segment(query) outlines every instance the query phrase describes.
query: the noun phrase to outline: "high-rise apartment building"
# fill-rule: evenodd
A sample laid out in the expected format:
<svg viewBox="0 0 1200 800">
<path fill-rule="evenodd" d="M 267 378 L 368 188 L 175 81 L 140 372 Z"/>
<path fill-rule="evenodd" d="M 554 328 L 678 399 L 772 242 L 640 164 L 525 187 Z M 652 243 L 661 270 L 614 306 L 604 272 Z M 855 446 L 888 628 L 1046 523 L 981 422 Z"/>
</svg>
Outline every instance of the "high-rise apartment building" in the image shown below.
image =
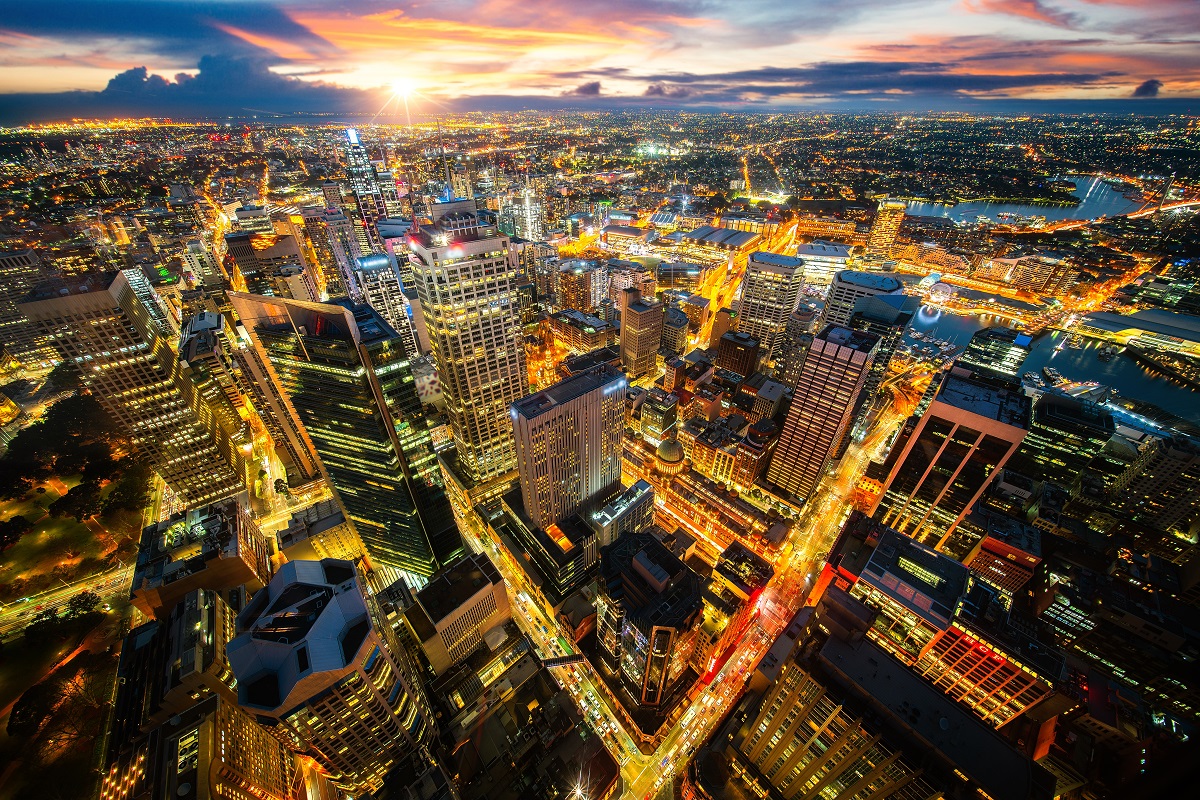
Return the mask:
<svg viewBox="0 0 1200 800">
<path fill-rule="evenodd" d="M 41 258 L 32 249 L 0 253 L 0 344 L 8 355 L 23 363 L 32 366 L 47 365 L 58 358 L 57 352 L 47 345 L 44 334 L 40 334 L 16 305 L 23 300 L 44 277 Z"/>
<path fill-rule="evenodd" d="M 807 499 L 816 488 L 825 468 L 837 451 L 853 417 L 854 403 L 865 381 L 880 339 L 871 333 L 829 324 L 812 342 L 799 376 L 780 439 L 768 469 L 768 480 L 796 497 Z"/>
<path fill-rule="evenodd" d="M 835 274 L 826 296 L 823 322 L 827 325 L 831 324 L 845 326 L 849 324 L 854 312 L 856 303 L 862 298 L 883 295 L 897 295 L 903 293 L 903 285 L 899 280 L 888 275 L 850 270 L 845 270 Z"/>
<path fill-rule="evenodd" d="M 598 262 L 582 260 L 571 260 L 559 265 L 556 273 L 555 304 L 559 309 L 575 309 L 590 314 L 595 312 L 602 300 L 607 299 L 608 289 L 607 271 Z"/>
<path fill-rule="evenodd" d="M 230 293 L 232 304 L 252 340 L 266 355 L 273 372 L 319 456 L 325 472 L 373 560 L 421 579 L 461 553 L 462 544 L 448 504 L 403 342 L 378 313 L 368 306 L 308 303 Z"/>
<path fill-rule="evenodd" d="M 886 259 L 892 246 L 895 244 L 899 231 L 904 219 L 907 206 L 905 202 L 885 199 L 880 202 L 867 239 L 867 250 L 868 258 Z"/>
<path fill-rule="evenodd" d="M 199 240 L 188 241 L 182 254 L 183 262 L 187 269 L 196 280 L 206 288 L 215 289 L 221 288 L 225 281 L 223 273 L 219 265 L 203 242 Z"/>
<path fill-rule="evenodd" d="M 265 589 L 257 593 L 237 618 L 239 634 L 225 649 L 237 682 L 238 703 L 291 750 L 314 760 L 339 788 L 357 797 L 379 789 L 387 772 L 406 758 L 428 760 L 427 749 L 437 732 L 426 700 L 395 634 L 350 561 L 287 561 Z"/>
<path fill-rule="evenodd" d="M 799 258 L 764 252 L 755 252 L 750 255 L 741 287 L 741 299 L 737 319 L 737 330 L 759 341 L 763 360 L 772 363 L 778 357 L 789 316 L 796 307 L 804 284 L 805 262 Z"/>
<path fill-rule="evenodd" d="M 983 329 L 975 333 L 962 354 L 957 360 L 958 365 L 968 367 L 971 371 L 1018 383 L 1022 364 L 1031 351 L 1033 337 L 1011 328 L 992 327 Z"/>
<path fill-rule="evenodd" d="M 291 267 L 303 272 L 306 266 L 295 237 L 289 234 L 283 235 L 268 233 L 243 233 L 226 234 L 225 240 L 228 251 L 234 262 L 233 286 L 253 294 L 280 295 L 277 279 Z"/>
<path fill-rule="evenodd" d="M 376 253 L 355 259 L 355 280 L 364 302 L 376 310 L 403 339 L 406 351 L 415 357 L 420 352 L 409 305 L 399 273 L 389 256 L 383 253 Z"/>
<path fill-rule="evenodd" d="M 358 199 L 362 213 L 370 217 L 386 216 L 387 212 L 377 176 L 367 148 L 362 143 L 357 129 L 349 128 L 346 132 L 346 141 L 344 148 L 347 178 L 351 188 Z"/>
<path fill-rule="evenodd" d="M 528 393 L 528 379 L 521 333 L 517 286 L 520 282 L 519 270 L 509 254 L 508 240 L 476 212 L 473 200 L 433 205 L 433 225 L 409 233 L 415 285 L 440 378 L 457 452 L 457 463 L 468 479 L 480 484 L 514 471 L 516 455 L 509 412 L 511 404 Z"/>
<path fill-rule="evenodd" d="M 664 306 L 659 302 L 643 300 L 640 290 L 633 287 L 622 290 L 620 339 L 622 367 L 631 378 L 637 378 L 654 371 L 656 366 L 657 353 L 661 345 L 664 314 Z"/>
<path fill-rule="evenodd" d="M 517 464 L 522 500 L 527 517 L 537 526 L 544 529 L 585 508 L 588 504 L 605 502 L 620 489 L 622 444 L 627 380 L 620 370 L 606 364 L 565 379 L 542 391 L 516 401 L 511 410 L 516 444 Z"/>
<path fill-rule="evenodd" d="M 140 271 L 128 270 L 40 284 L 18 308 L 77 372 L 82 384 L 90 390 L 138 451 L 188 505 L 197 505 L 232 496 L 245 489 L 245 442 L 231 440 L 177 364 L 176 334 L 160 299 Z"/>
<path fill-rule="evenodd" d="M 937 394 L 906 441 L 896 443 L 900 455 L 888 459 L 892 466 L 873 512 L 875 518 L 890 527 L 936 549 L 943 549 L 956 526 L 976 503 L 998 469 L 1004 465 L 1022 443 L 1029 429 L 1030 399 L 1014 385 L 956 369 L 945 375 Z"/>
</svg>

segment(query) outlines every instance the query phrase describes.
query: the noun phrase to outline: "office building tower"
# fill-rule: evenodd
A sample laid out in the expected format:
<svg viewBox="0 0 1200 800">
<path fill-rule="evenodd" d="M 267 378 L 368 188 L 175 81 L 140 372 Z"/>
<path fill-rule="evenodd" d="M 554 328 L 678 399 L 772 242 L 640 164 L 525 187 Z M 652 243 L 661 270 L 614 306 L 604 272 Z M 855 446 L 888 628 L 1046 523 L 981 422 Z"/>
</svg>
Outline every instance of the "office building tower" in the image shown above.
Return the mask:
<svg viewBox="0 0 1200 800">
<path fill-rule="evenodd" d="M 603 578 L 597 598 L 597 635 L 601 656 L 610 670 L 620 676 L 622 683 L 638 706 L 657 706 L 672 695 L 678 681 L 685 672 L 694 638 L 694 627 L 701 615 L 703 604 L 700 577 L 650 533 L 625 533 L 601 551 L 601 570 Z"/>
<path fill-rule="evenodd" d="M 902 341 L 904 332 L 921 305 L 920 297 L 907 295 L 879 295 L 859 299 L 856 303 L 848 325 L 851 329 L 868 331 L 879 337 L 879 343 L 873 363 L 856 403 L 855 417 L 852 426 L 852 430 L 861 431 L 866 423 L 879 388 L 887 376 L 891 359 L 898 344 Z M 838 457 L 842 454 L 851 437 L 845 437 Z"/>
<path fill-rule="evenodd" d="M 417 343 L 411 308 L 405 295 L 398 271 L 387 254 L 375 253 L 356 259 L 355 282 L 365 303 L 375 309 L 402 338 L 406 351 L 415 358 L 421 351 Z"/>
<path fill-rule="evenodd" d="M 708 345 L 708 349 L 715 349 L 724 334 L 737 329 L 738 314 L 730 308 L 721 308 L 714 315 Z M 784 343 L 785 336 L 781 335 L 777 343 L 782 351 Z"/>
<path fill-rule="evenodd" d="M 331 298 L 346 296 L 353 297 L 357 291 L 357 285 L 354 279 L 353 272 L 357 259 L 371 252 L 371 247 L 364 247 L 355 231 L 353 221 L 342 212 L 337 210 L 326 210 L 323 215 L 323 221 L 335 268 L 324 273 L 326 284 L 326 295 Z"/>
<path fill-rule="evenodd" d="M 234 262 L 233 287 L 249 293 L 273 296 L 279 295 L 277 279 L 291 267 L 302 272 L 306 266 L 296 238 L 289 234 L 282 235 L 271 233 L 238 233 L 225 236 L 228 251 Z"/>
<path fill-rule="evenodd" d="M 335 181 L 327 180 L 322 183 L 321 188 L 322 197 L 324 201 L 324 207 L 327 209 L 335 209 L 340 210 L 343 205 L 343 194 L 341 185 Z"/>
<path fill-rule="evenodd" d="M 850 245 L 817 240 L 807 244 L 797 245 L 795 256 L 804 262 L 804 282 L 811 286 L 828 286 L 836 273 L 846 269 L 852 249 Z"/>
<path fill-rule="evenodd" d="M 975 333 L 962 354 L 957 360 L 957 366 L 968 368 L 973 372 L 991 376 L 1016 383 L 1020 383 L 1021 366 L 1031 350 L 1033 337 L 1011 328 L 992 327 L 983 329 Z"/>
<path fill-rule="evenodd" d="M 1030 399 L 1018 388 L 1004 381 L 970 375 L 958 369 L 946 374 L 930 406 L 920 418 L 898 456 L 889 459 L 892 465 L 872 515 L 884 524 L 938 550 L 943 549 L 957 525 L 978 500 L 996 472 L 1004 466 L 1026 437 L 1030 419 Z"/>
<path fill-rule="evenodd" d="M 853 405 L 869 372 L 880 339 L 872 333 L 829 325 L 813 340 L 798 379 L 780 439 L 768 469 L 768 480 L 797 498 L 808 498 L 817 487 L 824 470 L 839 449 L 842 438 L 846 435 L 853 415 Z"/>
<path fill-rule="evenodd" d="M 43 278 L 42 260 L 33 249 L 0 253 L 0 345 L 9 356 L 29 366 L 47 366 L 58 359 L 57 352 L 47 344 L 44 334 L 40 334 L 17 307 Z"/>
<path fill-rule="evenodd" d="M 869 232 L 867 242 L 867 252 L 868 258 L 886 259 L 895 243 L 901 226 L 904 220 L 907 206 L 905 202 L 885 199 L 879 203 L 875 218 Z"/>
<path fill-rule="evenodd" d="M 759 341 L 752 336 L 740 330 L 739 331 L 726 333 L 720 340 L 714 359 L 714 365 L 719 368 L 729 370 L 743 377 L 748 377 L 756 371 L 762 352 Z"/>
<path fill-rule="evenodd" d="M 799 378 L 802 367 L 813 338 L 813 332 L 821 313 L 813 306 L 802 303 L 788 318 L 774 373 L 776 378 L 785 385 L 794 388 Z"/>
<path fill-rule="evenodd" d="M 413 681 L 406 654 L 351 561 L 287 561 L 265 589 L 256 594 L 237 619 L 239 635 L 227 644 L 227 657 L 237 680 L 238 704 L 294 752 L 313 759 L 338 787 L 356 797 L 379 790 L 385 775 L 403 759 L 428 760 L 427 748 L 435 736 L 435 725 L 420 686 Z"/>
<path fill-rule="evenodd" d="M 1037 399 L 1033 407 L 1028 433 L 1010 463 L 1017 471 L 1036 481 L 1051 481 L 1071 489 L 1095 457 L 1099 455 L 1114 435 L 1116 428 L 1112 414 L 1101 405 L 1086 400 L 1045 392 Z"/>
<path fill-rule="evenodd" d="M 162 302 L 140 271 L 127 270 L 40 284 L 18 308 L 76 370 L 81 381 L 129 439 L 141 459 L 146 459 L 187 505 L 197 505 L 232 496 L 246 489 L 243 442 L 232 442 L 177 367 L 176 334 Z"/>
<path fill-rule="evenodd" d="M 661 345 L 664 312 L 664 306 L 659 302 L 643 300 L 640 290 L 633 287 L 622 290 L 620 339 L 622 367 L 631 378 L 638 378 L 656 370 L 657 353 Z"/>
<path fill-rule="evenodd" d="M 665 308 L 664 312 L 662 333 L 660 342 L 661 350 L 676 356 L 680 356 L 687 350 L 690 322 L 686 313 L 676 306 L 672 305 Z"/>
<path fill-rule="evenodd" d="M 188 241 L 182 254 L 183 262 L 188 272 L 192 275 L 196 282 L 209 289 L 221 289 L 225 283 L 225 277 L 220 266 L 204 244 L 198 240 Z"/>
<path fill-rule="evenodd" d="M 654 489 L 644 480 L 639 479 L 601 508 L 584 516 L 585 523 L 595 532 L 600 548 L 609 545 L 625 532 L 640 532 L 650 527 L 654 520 Z"/>
<path fill-rule="evenodd" d="M 457 464 L 470 480 L 480 484 L 512 472 L 517 465 L 509 409 L 512 403 L 529 392 L 518 302 L 519 269 L 509 256 L 507 239 L 478 214 L 473 201 L 433 205 L 433 223 L 409 234 L 415 284 L 440 379 L 457 451 Z"/>
<path fill-rule="evenodd" d="M 496 631 L 504 637 L 499 630 L 512 616 L 504 581 L 486 554 L 480 553 L 462 557 L 437 574 L 426 586 L 416 593 L 415 602 L 403 612 L 405 623 L 427 659 L 435 674 L 440 675 L 461 664 L 476 650 L 482 646 L 491 632 Z"/>
<path fill-rule="evenodd" d="M 640 426 L 643 438 L 656 448 L 662 441 L 675 438 L 678 416 L 678 396 L 672 392 L 667 392 L 657 387 L 653 387 L 647 391 L 640 410 Z"/>
<path fill-rule="evenodd" d="M 251 233 L 270 234 L 274 233 L 274 226 L 269 209 L 261 205 L 247 204 L 235 209 L 233 222 L 235 230 L 245 233 Z"/>
<path fill-rule="evenodd" d="M 346 132 L 346 141 L 344 148 L 347 178 L 351 189 L 357 197 L 363 214 L 370 218 L 381 217 L 387 215 L 375 170 L 367 149 L 362 143 L 357 129 L 349 128 Z"/>
<path fill-rule="evenodd" d="M 619 370 L 608 365 L 603 365 L 563 380 L 544 390 L 513 403 L 511 412 L 516 444 L 517 468 L 525 514 L 536 526 L 545 529 L 596 502 L 605 502 L 621 489 L 621 459 L 627 379 Z"/>
<path fill-rule="evenodd" d="M 1166 531 L 1175 531 L 1186 536 L 1196 523 L 1200 497 L 1196 489 L 1200 484 L 1200 443 L 1181 435 L 1170 438 L 1150 438 L 1140 446 L 1137 458 L 1115 482 L 1111 495 L 1116 506 L 1130 515 L 1133 519 Z"/>
<path fill-rule="evenodd" d="M 778 356 L 788 319 L 797 306 L 804 283 L 806 265 L 803 259 L 764 252 L 754 252 L 749 257 L 741 287 L 741 294 L 737 320 L 737 331 L 758 340 L 764 362 L 773 363 Z"/>
<path fill-rule="evenodd" d="M 559 265 L 556 273 L 555 306 L 560 309 L 574 309 L 590 314 L 594 314 L 600 304 L 607 296 L 607 272 L 597 261 L 571 260 Z"/>
<path fill-rule="evenodd" d="M 883 295 L 898 295 L 903 293 L 903 285 L 899 280 L 891 276 L 859 271 L 846 270 L 835 274 L 826 297 L 822 323 L 844 326 L 848 325 L 855 309 L 855 305 L 861 298 Z"/>
<path fill-rule="evenodd" d="M 373 561 L 402 571 L 421 580 L 461 553 L 462 545 L 443 486 L 409 364 L 409 356 L 397 334 L 370 306 L 307 303 L 230 293 L 232 304 L 253 342 L 266 354 L 273 372 L 320 459 L 330 484 L 340 499 Z"/>
<path fill-rule="evenodd" d="M 537 242 L 546 240 L 546 217 L 544 204 L 532 188 L 526 187 L 521 193 L 507 203 L 500 213 L 499 228 L 510 235 L 528 241 Z M 472 197 L 473 193 L 457 195 L 455 197 Z"/>
<path fill-rule="evenodd" d="M 653 271 L 638 262 L 615 259 L 610 259 L 605 266 L 609 277 L 608 296 L 614 306 L 620 308 L 622 301 L 622 293 L 624 289 L 631 288 L 638 289 L 642 297 L 654 297 L 656 292 L 656 283 Z"/>
</svg>

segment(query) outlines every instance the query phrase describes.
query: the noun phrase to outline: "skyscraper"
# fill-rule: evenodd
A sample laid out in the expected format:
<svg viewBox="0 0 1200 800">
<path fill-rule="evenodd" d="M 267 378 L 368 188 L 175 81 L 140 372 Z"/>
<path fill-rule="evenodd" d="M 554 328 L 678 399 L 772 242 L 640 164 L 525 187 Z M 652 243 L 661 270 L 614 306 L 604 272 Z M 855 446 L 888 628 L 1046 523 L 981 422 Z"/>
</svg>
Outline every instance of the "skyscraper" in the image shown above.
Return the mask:
<svg viewBox="0 0 1200 800">
<path fill-rule="evenodd" d="M 867 257 L 882 260 L 889 255 L 890 248 L 894 245 L 905 216 L 907 206 L 905 202 L 885 199 L 880 202 L 868 236 L 867 245 Z"/>
<path fill-rule="evenodd" d="M 176 350 L 177 339 L 161 300 L 139 270 L 128 270 L 40 284 L 18 308 L 43 334 L 64 360 L 72 364 L 84 384 L 131 441 L 141 457 L 149 461 L 167 483 L 188 505 L 197 505 L 232 496 L 245 489 L 245 441 L 233 441 L 204 403 L 201 394 L 178 369 Z"/>
<path fill-rule="evenodd" d="M 351 189 L 355 194 L 359 202 L 361 212 L 368 217 L 380 217 L 388 215 L 375 170 L 366 147 L 362 143 L 357 129 L 350 128 L 345 131 L 347 139 L 344 149 L 347 176 Z"/>
<path fill-rule="evenodd" d="M 735 332 L 729 332 L 723 335 L 719 341 L 714 360 L 714 365 L 719 368 L 726 369 L 744 377 L 748 377 L 756 371 L 762 351 L 760 344 L 753 336 L 739 330 Z"/>
<path fill-rule="evenodd" d="M 607 297 L 607 271 L 597 262 L 576 259 L 568 261 L 559 265 L 556 273 L 555 304 L 559 309 L 575 309 L 590 314 L 594 313 L 602 300 Z"/>
<path fill-rule="evenodd" d="M 481 483 L 514 471 L 517 462 L 508 407 L 528 392 L 528 377 L 521 334 L 517 287 L 520 282 L 519 270 L 508 249 L 508 240 L 479 215 L 472 200 L 433 205 L 433 225 L 410 231 L 409 239 L 415 284 L 441 382 L 457 451 L 458 464 L 469 479 Z"/>
<path fill-rule="evenodd" d="M 637 288 L 622 289 L 620 342 L 622 367 L 631 378 L 636 378 L 653 371 L 656 363 L 656 354 L 661 345 L 664 312 L 664 306 L 659 302 L 644 300 Z"/>
<path fill-rule="evenodd" d="M 579 511 L 590 503 L 603 503 L 619 490 L 621 482 L 621 463 L 626 387 L 625 375 L 612 366 L 602 365 L 563 380 L 545 390 L 518 400 L 512 407 L 521 495 L 526 514 L 536 526 L 545 529 Z"/>
<path fill-rule="evenodd" d="M 10 356 L 25 364 L 36 366 L 57 359 L 57 354 L 53 348 L 46 346 L 45 335 L 39 335 L 17 306 L 43 278 L 41 259 L 33 249 L 0 253 L 0 344 Z"/>
<path fill-rule="evenodd" d="M 852 419 L 854 401 L 861 389 L 872 363 L 880 339 L 873 334 L 829 324 L 813 341 L 801 371 L 780 440 L 768 469 L 768 480 L 798 498 L 808 498 L 816 488 L 825 468 L 838 449 Z"/>
<path fill-rule="evenodd" d="M 904 331 L 920 307 L 921 302 L 919 296 L 902 295 L 880 295 L 861 298 L 855 302 L 854 310 L 848 326 L 853 329 L 871 332 L 881 339 L 871 368 L 856 403 L 853 429 L 861 430 L 866 421 L 877 391 L 887 375 L 890 362 L 897 346 L 902 339 Z M 844 452 L 851 437 L 844 437 L 839 456 Z"/>
<path fill-rule="evenodd" d="M 362 295 L 363 301 L 379 312 L 404 341 L 406 351 L 415 357 L 420 351 L 416 341 L 410 307 L 404 293 L 399 273 L 387 254 L 376 253 L 356 259 L 355 281 Z"/>
<path fill-rule="evenodd" d="M 763 361 L 772 362 L 778 357 L 788 318 L 797 305 L 804 280 L 805 263 L 802 259 L 765 252 L 755 252 L 749 256 L 741 288 L 741 302 L 737 318 L 737 330 L 759 340 Z"/>
<path fill-rule="evenodd" d="M 982 329 L 975 333 L 962 354 L 957 361 L 960 366 L 967 366 L 974 372 L 986 374 L 1018 383 L 1021 366 L 1031 349 L 1033 337 L 1011 328 L 992 327 Z"/>
<path fill-rule="evenodd" d="M 900 281 L 890 276 L 867 272 L 849 270 L 845 270 L 835 274 L 827 293 L 823 318 L 823 324 L 845 326 L 849 324 L 857 302 L 862 298 L 881 295 L 897 295 L 903 293 L 903 287 Z"/>
<path fill-rule="evenodd" d="M 998 469 L 1002 468 L 1025 438 L 1030 420 L 1030 399 L 1011 384 L 956 369 L 945 375 L 939 391 L 896 457 L 872 515 L 886 525 L 936 549 L 943 549 L 955 527 L 975 504 Z"/>
<path fill-rule="evenodd" d="M 461 552 L 462 544 L 446 497 L 409 366 L 409 356 L 399 338 L 378 313 L 367 306 L 310 303 L 230 293 L 232 304 L 254 343 L 264 351 L 285 394 L 313 444 L 331 484 L 373 559 L 419 578 L 430 575 Z"/>
<path fill-rule="evenodd" d="M 436 730 L 428 704 L 395 636 L 372 595 L 365 593 L 353 563 L 334 559 L 286 562 L 266 588 L 258 592 L 238 617 L 238 634 L 225 649 L 237 683 L 238 703 L 290 749 L 316 761 L 337 786 L 356 796 L 377 790 L 390 769 L 405 758 L 425 759 Z"/>
</svg>

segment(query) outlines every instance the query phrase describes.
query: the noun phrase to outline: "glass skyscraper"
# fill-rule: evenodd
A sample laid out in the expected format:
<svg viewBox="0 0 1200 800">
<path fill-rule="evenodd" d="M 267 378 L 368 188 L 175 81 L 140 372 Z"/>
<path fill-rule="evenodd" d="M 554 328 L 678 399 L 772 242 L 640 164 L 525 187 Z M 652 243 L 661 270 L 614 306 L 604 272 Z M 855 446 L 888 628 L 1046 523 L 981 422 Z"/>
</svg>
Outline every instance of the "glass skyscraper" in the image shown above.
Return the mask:
<svg viewBox="0 0 1200 800">
<path fill-rule="evenodd" d="M 426 577 L 462 553 L 462 545 L 441 480 L 406 351 L 398 334 L 371 307 L 347 302 L 322 304 L 230 293 L 233 305 L 256 345 L 264 351 L 274 374 L 312 441 L 329 479 L 373 560 L 415 576 Z"/>
</svg>

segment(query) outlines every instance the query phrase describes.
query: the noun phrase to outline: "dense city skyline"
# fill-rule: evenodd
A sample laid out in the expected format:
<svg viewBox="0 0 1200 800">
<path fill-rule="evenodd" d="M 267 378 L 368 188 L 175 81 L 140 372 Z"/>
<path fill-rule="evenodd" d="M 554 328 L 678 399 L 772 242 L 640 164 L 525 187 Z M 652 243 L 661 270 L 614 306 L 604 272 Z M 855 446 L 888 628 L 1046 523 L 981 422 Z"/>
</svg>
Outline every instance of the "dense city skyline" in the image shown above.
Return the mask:
<svg viewBox="0 0 1200 800">
<path fill-rule="evenodd" d="M 487 0 L 439 3 L 358 2 L 335 8 L 308 0 L 174 3 L 163 0 L 120 0 L 102 5 L 72 0 L 14 4 L 0 28 L 0 121 L 9 123 L 70 117 L 153 116 L 252 116 L 256 114 L 402 114 L 407 109 L 422 114 L 473 111 L 633 108 L 894 110 L 1187 111 L 1200 95 L 1200 10 L 1188 0 L 1063 0 L 895 2 L 688 2 L 669 0 L 605 3 Z"/>
</svg>

